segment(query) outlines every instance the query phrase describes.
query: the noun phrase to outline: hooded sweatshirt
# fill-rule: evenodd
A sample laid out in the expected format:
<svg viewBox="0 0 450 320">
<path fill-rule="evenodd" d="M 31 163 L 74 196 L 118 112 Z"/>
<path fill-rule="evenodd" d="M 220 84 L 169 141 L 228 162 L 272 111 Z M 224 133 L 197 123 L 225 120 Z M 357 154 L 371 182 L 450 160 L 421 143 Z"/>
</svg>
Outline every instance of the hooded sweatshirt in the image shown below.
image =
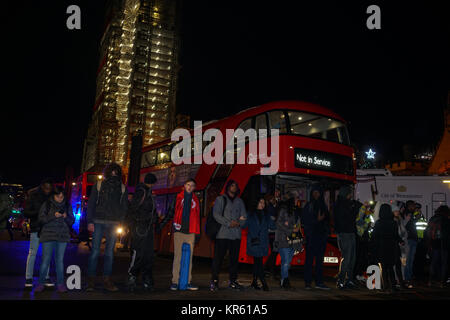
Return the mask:
<svg viewBox="0 0 450 320">
<path fill-rule="evenodd" d="M 305 205 L 301 215 L 301 218 L 306 236 L 310 236 L 314 234 L 319 235 L 328 236 L 330 228 L 329 225 L 329 212 L 323 198 L 323 189 L 318 185 L 316 184 L 312 186 L 310 197 L 311 200 Z M 320 191 L 320 196 L 316 201 L 312 196 L 314 191 Z M 322 221 L 318 221 L 319 211 L 326 216 Z"/>
<path fill-rule="evenodd" d="M 238 197 L 239 193 L 239 188 L 234 197 L 235 198 L 230 198 L 228 194 L 229 187 L 236 181 L 231 180 L 226 184 L 225 192 L 222 196 L 218 196 L 215 201 L 213 209 L 213 215 L 215 219 L 221 226 L 221 227 L 215 239 L 225 239 L 234 240 L 241 239 L 241 227 L 245 227 L 245 220 L 240 220 L 240 217 L 247 217 L 246 211 L 244 203 L 242 199 Z M 230 228 L 229 226 L 232 220 L 236 220 L 240 223 L 240 227 Z"/>
<path fill-rule="evenodd" d="M 346 198 L 352 192 L 349 186 L 345 186 L 340 189 L 338 196 L 338 200 L 336 202 L 334 210 L 334 225 L 336 233 L 356 233 L 356 222 L 357 210 L 355 202 Z"/>
</svg>

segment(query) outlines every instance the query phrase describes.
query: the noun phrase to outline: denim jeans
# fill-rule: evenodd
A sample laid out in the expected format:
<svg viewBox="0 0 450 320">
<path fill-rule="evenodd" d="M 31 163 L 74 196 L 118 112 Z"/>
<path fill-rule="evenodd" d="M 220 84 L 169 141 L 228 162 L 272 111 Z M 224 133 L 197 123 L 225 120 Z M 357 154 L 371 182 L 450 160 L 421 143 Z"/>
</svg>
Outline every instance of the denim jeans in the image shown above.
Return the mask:
<svg viewBox="0 0 450 320">
<path fill-rule="evenodd" d="M 97 268 L 98 258 L 100 254 L 100 248 L 103 236 L 105 234 L 106 241 L 104 259 L 104 267 L 103 276 L 109 276 L 112 274 L 112 270 L 114 254 L 114 250 L 117 236 L 116 231 L 117 224 L 106 224 L 94 223 L 94 230 L 92 242 L 92 250 L 88 262 L 88 276 L 92 277 L 96 276 L 96 272 Z"/>
<path fill-rule="evenodd" d="M 64 254 L 67 244 L 66 242 L 49 241 L 42 243 L 42 260 L 39 273 L 39 283 L 44 285 L 45 280 L 53 253 L 55 250 L 55 264 L 57 279 L 57 285 L 64 284 Z"/>
<path fill-rule="evenodd" d="M 417 241 L 409 238 L 408 243 L 408 251 L 406 260 L 405 273 L 405 281 L 409 281 L 412 279 L 413 271 L 414 258 L 415 256 L 417 245 Z"/>
<path fill-rule="evenodd" d="M 39 249 L 40 242 L 39 239 L 38 234 L 37 232 L 34 232 L 30 233 L 30 243 L 28 255 L 26 265 L 26 273 L 25 278 L 28 280 L 33 278 L 35 262 L 36 256 Z M 49 278 L 49 268 L 47 268 L 46 277 L 47 278 Z"/>
<path fill-rule="evenodd" d="M 340 271 L 338 277 L 338 282 L 343 284 L 346 280 L 349 281 L 353 280 L 353 272 L 355 264 L 356 258 L 356 248 L 355 233 L 338 233 L 337 237 L 339 249 L 341 252 L 342 257 L 340 267 Z"/>
<path fill-rule="evenodd" d="M 292 259 L 294 255 L 294 249 L 292 248 L 280 248 L 279 251 L 280 256 L 281 260 L 281 278 L 283 279 L 288 278 L 288 272 L 290 268 Z"/>
</svg>

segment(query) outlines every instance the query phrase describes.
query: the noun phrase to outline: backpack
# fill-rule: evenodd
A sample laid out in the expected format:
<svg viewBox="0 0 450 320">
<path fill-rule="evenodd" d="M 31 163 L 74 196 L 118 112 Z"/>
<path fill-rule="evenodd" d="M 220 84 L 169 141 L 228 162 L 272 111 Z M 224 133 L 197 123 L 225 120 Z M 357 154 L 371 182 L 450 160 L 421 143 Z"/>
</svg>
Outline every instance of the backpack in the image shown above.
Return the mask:
<svg viewBox="0 0 450 320">
<path fill-rule="evenodd" d="M 205 226 L 205 232 L 208 237 L 212 240 L 215 240 L 218 233 L 221 227 L 221 224 L 217 222 L 213 215 L 213 211 L 214 207 L 209 212 Z M 222 196 L 225 202 L 222 211 L 222 215 L 223 217 L 224 213 L 227 203 L 227 199 L 226 196 Z"/>
<path fill-rule="evenodd" d="M 107 206 L 110 204 L 110 196 L 113 194 L 118 195 L 118 190 L 109 184 L 105 184 L 102 189 L 102 180 L 101 180 L 97 182 L 97 186 L 96 186 L 98 193 L 97 201 L 96 204 L 97 208 L 96 210 L 105 212 L 110 210 L 111 209 Z M 121 187 L 120 202 L 118 203 L 122 203 L 122 201 L 123 195 L 125 191 L 125 187 L 121 182 Z"/>
<path fill-rule="evenodd" d="M 144 202 L 147 196 L 146 190 L 144 188 L 144 194 L 140 201 L 138 205 L 136 214 L 132 215 L 132 218 L 130 222 L 130 227 L 138 237 L 146 237 L 152 226 L 154 222 L 154 218 L 156 209 L 156 204 L 155 199 L 152 194 L 150 196 L 152 199 L 152 210 L 149 216 L 147 213 L 143 217 L 139 215 L 139 208 Z"/>
</svg>

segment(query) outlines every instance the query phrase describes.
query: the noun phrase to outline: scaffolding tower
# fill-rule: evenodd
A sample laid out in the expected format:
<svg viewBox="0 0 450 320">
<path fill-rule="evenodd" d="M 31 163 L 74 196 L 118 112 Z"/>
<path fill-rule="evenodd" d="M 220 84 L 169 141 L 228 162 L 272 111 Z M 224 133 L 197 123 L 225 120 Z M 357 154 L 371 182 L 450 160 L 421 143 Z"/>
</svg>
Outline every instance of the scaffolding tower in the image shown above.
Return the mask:
<svg viewBox="0 0 450 320">
<path fill-rule="evenodd" d="M 84 145 L 81 171 L 98 171 L 111 162 L 115 162 L 122 166 L 126 174 L 129 164 L 132 136 L 142 132 L 144 146 L 158 142 L 169 136 L 175 125 L 177 76 L 178 68 L 178 51 L 179 45 L 177 15 L 179 1 L 169 0 L 112 0 L 106 18 L 105 29 L 100 44 L 100 60 L 97 76 L 96 96 L 92 118 Z"/>
</svg>

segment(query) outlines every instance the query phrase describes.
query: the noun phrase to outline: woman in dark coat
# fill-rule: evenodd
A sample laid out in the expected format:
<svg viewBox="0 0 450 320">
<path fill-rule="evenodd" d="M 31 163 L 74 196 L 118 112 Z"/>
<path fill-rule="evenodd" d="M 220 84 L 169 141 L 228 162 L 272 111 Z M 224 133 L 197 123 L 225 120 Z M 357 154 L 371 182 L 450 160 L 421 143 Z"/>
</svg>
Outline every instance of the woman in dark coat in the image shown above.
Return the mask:
<svg viewBox="0 0 450 320">
<path fill-rule="evenodd" d="M 248 227 L 247 244 L 247 254 L 254 257 L 253 272 L 253 281 L 251 285 L 254 289 L 259 290 L 260 288 L 257 282 L 258 278 L 260 279 L 264 291 L 268 291 L 269 289 L 265 279 L 263 265 L 263 257 L 268 255 L 269 241 L 269 229 L 274 229 L 275 227 L 274 221 L 271 218 L 269 213 L 266 209 L 265 199 L 262 197 L 258 197 L 253 211 L 248 214 L 244 227 Z"/>
<path fill-rule="evenodd" d="M 394 266 L 396 262 L 398 244 L 402 244 L 403 242 L 398 233 L 398 226 L 394 219 L 394 218 L 390 204 L 383 204 L 380 208 L 378 221 L 375 224 L 372 234 L 373 247 L 375 256 L 378 262 L 381 263 L 384 286 L 384 290 L 390 288 L 395 289 L 395 281 Z"/>
<path fill-rule="evenodd" d="M 281 280 L 280 284 L 282 288 L 289 290 L 292 289 L 289 280 L 288 273 L 295 250 L 290 240 L 294 234 L 297 234 L 300 230 L 300 216 L 295 211 L 295 202 L 293 197 L 280 204 L 279 212 L 276 224 L 276 229 L 274 245 L 274 250 L 279 252 L 281 260 Z"/>
<path fill-rule="evenodd" d="M 39 275 L 39 285 L 36 287 L 35 292 L 40 292 L 44 290 L 44 283 L 50 261 L 55 250 L 55 263 L 57 278 L 57 290 L 60 292 L 67 292 L 64 282 L 64 264 L 63 262 L 64 254 L 67 244 L 70 240 L 70 228 L 74 221 L 74 218 L 71 207 L 66 201 L 64 194 L 64 189 L 61 187 L 56 187 L 48 200 L 41 206 L 39 214 L 40 231 L 39 238 L 42 245 L 42 260 Z"/>
</svg>

